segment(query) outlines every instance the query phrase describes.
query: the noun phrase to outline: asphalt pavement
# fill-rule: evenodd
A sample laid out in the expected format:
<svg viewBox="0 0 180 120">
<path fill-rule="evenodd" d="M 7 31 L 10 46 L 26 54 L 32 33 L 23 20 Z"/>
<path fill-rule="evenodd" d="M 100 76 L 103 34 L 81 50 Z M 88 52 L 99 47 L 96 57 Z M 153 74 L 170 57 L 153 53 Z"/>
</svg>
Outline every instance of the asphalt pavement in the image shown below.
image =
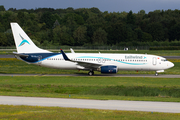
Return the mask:
<svg viewBox="0 0 180 120">
<path fill-rule="evenodd" d="M 19 105 L 38 106 L 59 107 L 79 108 L 96 109 L 115 110 L 136 111 L 157 112 L 174 113 L 180 113 L 180 103 L 176 102 L 159 102 L 141 101 L 133 101 L 115 100 L 92 100 L 78 99 L 74 99 L 56 98 L 51 98 L 33 97 L 24 97 L 6 96 L 0 96 L 0 104 L 7 105 Z"/>
<path fill-rule="evenodd" d="M 138 75 L 134 74 L 96 74 L 92 76 L 93 78 L 93 76 L 100 77 L 141 77 L 145 78 L 147 77 L 156 78 L 180 78 L 180 75 L 158 75 L 158 76 L 146 74 L 136 74 Z M 88 74 L 0 74 L 0 76 L 88 76 L 90 77 Z"/>
</svg>

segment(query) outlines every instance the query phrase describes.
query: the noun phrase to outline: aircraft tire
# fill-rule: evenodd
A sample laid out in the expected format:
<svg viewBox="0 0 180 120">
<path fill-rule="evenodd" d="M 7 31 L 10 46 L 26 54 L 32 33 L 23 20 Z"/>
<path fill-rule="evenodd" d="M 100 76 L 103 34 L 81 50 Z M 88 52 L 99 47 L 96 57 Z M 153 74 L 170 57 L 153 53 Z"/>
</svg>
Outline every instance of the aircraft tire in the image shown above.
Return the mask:
<svg viewBox="0 0 180 120">
<path fill-rule="evenodd" d="M 156 71 L 155 76 L 158 76 L 158 73 Z"/>
<path fill-rule="evenodd" d="M 93 71 L 89 71 L 88 74 L 90 76 L 94 75 L 94 72 Z"/>
</svg>

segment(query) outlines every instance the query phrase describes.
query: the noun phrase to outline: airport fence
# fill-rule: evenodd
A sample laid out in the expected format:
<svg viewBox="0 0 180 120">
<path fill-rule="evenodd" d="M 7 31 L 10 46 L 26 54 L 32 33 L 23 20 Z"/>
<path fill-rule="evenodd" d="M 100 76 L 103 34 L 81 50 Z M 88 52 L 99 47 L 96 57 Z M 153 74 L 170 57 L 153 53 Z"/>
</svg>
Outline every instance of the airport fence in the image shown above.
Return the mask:
<svg viewBox="0 0 180 120">
<path fill-rule="evenodd" d="M 68 50 L 71 48 L 75 50 L 159 50 L 157 49 L 161 50 L 162 50 L 163 47 L 164 49 L 167 48 L 166 46 L 162 47 L 164 46 L 40 46 L 40 48 L 45 49 L 53 49 L 57 50 L 61 49 Z M 8 50 L 12 49 L 16 49 L 16 47 L 14 46 L 0 46 L 0 50 L 7 49 L 7 50 L 10 49 Z M 169 49 L 170 48 L 176 48 L 173 46 L 168 46 Z M 155 47 L 156 49 L 154 49 Z"/>
</svg>

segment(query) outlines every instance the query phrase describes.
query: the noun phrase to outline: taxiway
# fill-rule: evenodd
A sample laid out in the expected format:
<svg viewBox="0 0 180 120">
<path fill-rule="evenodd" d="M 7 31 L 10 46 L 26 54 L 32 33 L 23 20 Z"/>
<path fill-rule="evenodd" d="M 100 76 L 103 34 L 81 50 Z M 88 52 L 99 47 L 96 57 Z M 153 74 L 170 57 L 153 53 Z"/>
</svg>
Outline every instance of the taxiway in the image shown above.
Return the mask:
<svg viewBox="0 0 180 120">
<path fill-rule="evenodd" d="M 150 74 L 96 74 L 92 76 L 101 77 L 142 77 L 146 78 L 144 77 L 159 78 L 180 78 L 180 75 L 163 75 L 161 74 L 157 76 Z M 87 74 L 0 74 L 0 76 L 90 76 Z"/>
<path fill-rule="evenodd" d="M 24 97 L 6 96 L 0 96 L 0 104 L 9 105 L 21 105 L 36 106 L 61 107 L 79 108 L 96 109 L 116 110 L 135 111 L 157 112 L 174 113 L 180 113 L 180 103 L 176 102 L 158 102 L 140 101 L 133 101 L 115 100 L 91 100 L 77 99 L 73 99 L 55 98 L 50 98 L 32 97 Z"/>
</svg>

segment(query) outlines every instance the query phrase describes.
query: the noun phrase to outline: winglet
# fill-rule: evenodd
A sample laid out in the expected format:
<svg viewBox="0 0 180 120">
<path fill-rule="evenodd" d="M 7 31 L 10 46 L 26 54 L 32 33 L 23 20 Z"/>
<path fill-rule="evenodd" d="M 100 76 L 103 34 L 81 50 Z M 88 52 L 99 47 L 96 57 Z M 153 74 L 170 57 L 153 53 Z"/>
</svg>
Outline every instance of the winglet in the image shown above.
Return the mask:
<svg viewBox="0 0 180 120">
<path fill-rule="evenodd" d="M 71 48 L 70 47 L 71 53 L 75 53 L 73 49 Z"/>
<path fill-rule="evenodd" d="M 62 54 L 64 59 L 68 61 L 70 61 L 70 60 L 66 55 L 62 49 L 60 49 L 60 50 Z"/>
</svg>

